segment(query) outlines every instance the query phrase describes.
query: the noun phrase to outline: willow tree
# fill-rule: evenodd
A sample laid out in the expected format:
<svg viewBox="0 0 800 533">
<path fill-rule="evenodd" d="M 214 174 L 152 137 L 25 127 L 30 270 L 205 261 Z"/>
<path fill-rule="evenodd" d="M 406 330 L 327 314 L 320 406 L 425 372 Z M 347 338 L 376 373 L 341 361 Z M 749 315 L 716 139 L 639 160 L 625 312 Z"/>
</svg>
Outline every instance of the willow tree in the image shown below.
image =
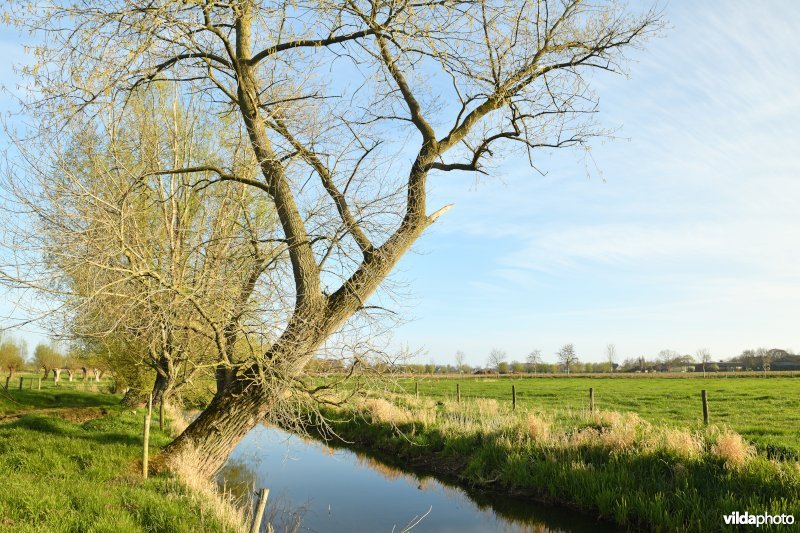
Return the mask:
<svg viewBox="0 0 800 533">
<path fill-rule="evenodd" d="M 42 132 L 29 142 L 18 145 L 18 154 L 26 163 L 8 174 L 4 188 L 27 215 L 4 221 L 15 241 L 16 270 L 28 274 L 14 274 L 3 268 L 4 276 L 43 293 L 59 310 L 53 329 L 68 332 L 76 346 L 84 346 L 106 361 L 125 382 L 136 402 L 150 385 L 154 401 L 168 400 L 183 386 L 199 376 L 217 373 L 230 377 L 246 355 L 243 343 L 259 341 L 265 332 L 250 328 L 249 317 L 262 305 L 267 271 L 275 266 L 280 254 L 273 252 L 274 213 L 249 186 L 234 181 L 211 187 L 193 187 L 189 180 L 203 179 L 203 172 L 190 176 L 168 171 L 176 166 L 202 165 L 224 159 L 240 177 L 252 176 L 257 166 L 236 127 L 222 129 L 197 116 L 195 98 L 177 98 L 165 83 L 129 94 L 123 109 L 107 108 L 92 117 L 75 116 L 53 136 Z M 66 366 L 71 380 L 81 361 L 69 356 Z M 272 315 L 258 312 L 261 330 L 273 326 L 263 321 Z M 138 367 L 152 368 L 154 376 L 148 378 Z"/>
<path fill-rule="evenodd" d="M 592 120 L 598 102 L 584 75 L 591 70 L 620 71 L 626 51 L 660 28 L 659 16 L 654 12 L 634 13 L 617 2 L 486 0 L 300 0 L 296 2 L 176 0 L 116 1 L 46 0 L 9 15 L 17 24 L 45 38 L 29 71 L 37 97 L 28 111 L 50 127 L 107 106 L 120 106 L 132 92 L 159 80 L 174 80 L 185 94 L 202 95 L 206 117 L 235 118 L 244 125 L 260 174 L 246 179 L 224 164 L 171 168 L 173 175 L 215 174 L 212 179 L 196 177 L 205 186 L 237 181 L 257 191 L 275 207 L 289 271 L 285 280 L 293 304 L 283 313 L 280 330 L 165 452 L 173 455 L 195 447 L 198 472 L 211 475 L 250 428 L 311 387 L 303 374 L 307 364 L 341 328 L 375 304 L 368 302 L 409 248 L 449 207 L 427 208 L 428 180 L 451 172 L 488 172 L 500 154 L 517 153 L 536 166 L 536 150 L 580 146 L 601 132 Z"/>
</svg>

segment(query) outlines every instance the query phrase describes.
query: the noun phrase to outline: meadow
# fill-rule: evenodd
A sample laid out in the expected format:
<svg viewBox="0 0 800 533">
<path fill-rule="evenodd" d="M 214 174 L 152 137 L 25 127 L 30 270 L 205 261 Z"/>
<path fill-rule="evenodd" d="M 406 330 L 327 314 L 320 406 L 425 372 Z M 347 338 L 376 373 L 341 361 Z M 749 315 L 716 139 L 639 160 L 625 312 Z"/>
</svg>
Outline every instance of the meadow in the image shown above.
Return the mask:
<svg viewBox="0 0 800 533">
<path fill-rule="evenodd" d="M 682 379 L 655 377 L 517 377 L 486 378 L 482 377 L 401 379 L 397 382 L 402 391 L 413 394 L 417 386 L 420 397 L 442 401 L 455 399 L 457 383 L 463 399 L 495 399 L 503 406 L 511 407 L 512 384 L 516 389 L 517 408 L 522 410 L 571 411 L 589 410 L 589 387 L 594 388 L 594 402 L 597 409 L 621 412 L 633 412 L 649 422 L 678 427 L 698 427 L 702 422 L 701 389 L 707 390 L 711 423 L 730 428 L 739 433 L 761 450 L 797 457 L 800 452 L 800 378 L 750 375 L 746 377 L 717 377 Z"/>
<path fill-rule="evenodd" d="M 121 396 L 104 392 L 110 386 L 111 380 L 99 383 L 62 380 L 58 386 L 49 378 L 38 389 L 38 374 L 24 374 L 23 389 L 19 390 L 19 376 L 14 377 L 7 392 L 0 384 L 0 529 L 14 531 L 83 531 L 106 532 L 183 531 L 229 531 L 237 529 L 233 521 L 210 509 L 217 509 L 209 496 L 193 489 L 185 481 L 165 472 L 155 472 L 145 481 L 141 473 L 143 410 L 120 405 Z M 152 455 L 171 440 L 169 422 L 162 432 L 156 422 L 151 430 L 150 444 Z M 28 388 L 32 376 L 34 388 Z"/>
<path fill-rule="evenodd" d="M 568 378 L 433 378 L 401 380 L 398 391 L 375 390 L 327 412 L 330 428 L 317 427 L 323 435 L 327 429 L 363 450 L 481 490 L 524 497 L 572 507 L 629 529 L 652 531 L 714 531 L 724 529 L 723 517 L 736 511 L 800 517 L 800 466 L 797 443 L 798 380 L 783 377 L 728 379 L 641 379 L 572 377 Z M 702 423 L 700 389 L 707 389 L 711 408 L 710 424 Z M 589 386 L 595 390 L 595 410 L 589 411 Z M 517 389 L 517 409 L 512 409 L 511 386 Z M 787 531 L 784 525 L 764 527 L 768 531 Z"/>
</svg>

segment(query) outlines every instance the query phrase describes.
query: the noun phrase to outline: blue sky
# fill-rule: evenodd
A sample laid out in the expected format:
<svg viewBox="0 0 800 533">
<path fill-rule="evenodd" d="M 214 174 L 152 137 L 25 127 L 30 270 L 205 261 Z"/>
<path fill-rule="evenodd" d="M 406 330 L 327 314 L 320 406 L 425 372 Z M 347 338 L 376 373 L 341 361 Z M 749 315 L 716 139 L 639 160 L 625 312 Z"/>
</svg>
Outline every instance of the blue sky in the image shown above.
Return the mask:
<svg viewBox="0 0 800 533">
<path fill-rule="evenodd" d="M 706 346 L 715 358 L 734 356 L 746 348 L 765 346 L 800 350 L 800 182 L 797 178 L 800 167 L 800 58 L 794 49 L 800 12 L 794 3 L 772 1 L 765 3 L 672 1 L 664 10 L 672 28 L 631 57 L 630 78 L 596 75 L 593 85 L 600 95 L 602 124 L 617 129 L 617 139 L 594 143 L 590 159 L 577 152 L 539 153 L 537 164 L 544 177 L 519 160 L 508 160 L 488 177 L 449 174 L 432 179 L 431 209 L 451 202 L 456 205 L 431 228 L 401 265 L 394 278 L 407 283 L 412 296 L 404 310 L 411 320 L 395 332 L 395 342 L 426 350 L 419 360 L 452 363 L 455 350 L 466 351 L 468 364 L 483 365 L 493 346 L 507 351 L 510 359 L 521 359 L 536 347 L 551 361 L 559 346 L 571 341 L 582 360 L 602 360 L 606 344 L 615 342 L 620 359 L 671 349 L 687 354 Z M 12 32 L 0 32 L 0 54 L 15 61 L 24 60 L 21 43 Z M 1 82 L 12 90 L 16 81 L 8 61 L 0 62 Z M 0 110 L 8 110 L 9 99 L 0 95 Z M 35 332 L 24 333 L 34 343 Z"/>
<path fill-rule="evenodd" d="M 544 178 L 518 160 L 506 162 L 496 173 L 477 182 L 474 176 L 437 178 L 431 208 L 454 201 L 455 207 L 436 224 L 402 265 L 398 278 L 409 281 L 416 297 L 408 312 L 415 319 L 395 333 L 398 340 L 428 350 L 419 360 L 451 362 L 456 350 L 464 350 L 471 364 L 484 364 L 493 346 L 520 360 L 536 347 L 549 359 L 563 343 L 573 342 L 581 359 L 602 361 L 607 343 L 615 343 L 620 358 L 672 349 L 688 354 L 707 346 L 714 357 L 731 357 L 746 348 L 762 346 L 800 349 L 800 181 L 800 136 L 800 58 L 794 49 L 800 12 L 792 2 L 673 2 L 664 10 L 672 28 L 631 57 L 630 78 L 602 76 L 595 78 L 603 124 L 617 129 L 617 140 L 595 143 L 589 161 L 580 153 L 539 154 L 538 167 L 548 172 Z"/>
</svg>

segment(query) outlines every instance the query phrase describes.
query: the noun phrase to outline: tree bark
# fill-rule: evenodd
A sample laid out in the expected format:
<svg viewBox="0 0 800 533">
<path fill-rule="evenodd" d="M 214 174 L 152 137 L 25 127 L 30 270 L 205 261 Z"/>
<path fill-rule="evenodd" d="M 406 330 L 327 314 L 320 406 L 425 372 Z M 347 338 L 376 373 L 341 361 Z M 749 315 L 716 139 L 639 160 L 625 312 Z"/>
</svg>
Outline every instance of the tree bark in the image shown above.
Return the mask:
<svg viewBox="0 0 800 533">
<path fill-rule="evenodd" d="M 221 468 L 234 448 L 249 431 L 265 418 L 271 404 L 268 398 L 264 397 L 263 390 L 257 382 L 240 377 L 230 384 L 225 395 L 216 396 L 209 405 L 190 425 L 187 429 L 163 450 L 166 457 L 180 458 L 182 454 L 187 452 L 191 454 L 192 467 L 202 476 L 210 478 Z"/>
<path fill-rule="evenodd" d="M 215 399 L 223 395 L 226 390 L 233 382 L 236 377 L 236 369 L 223 364 L 220 364 L 215 370 L 216 388 Z"/>
<path fill-rule="evenodd" d="M 74 373 L 74 371 L 70 369 L 67 370 L 68 376 L 68 381 L 71 382 L 73 381 Z"/>
<path fill-rule="evenodd" d="M 57 368 L 52 370 L 54 377 L 54 383 L 58 383 L 60 380 L 60 374 L 62 370 Z"/>
</svg>

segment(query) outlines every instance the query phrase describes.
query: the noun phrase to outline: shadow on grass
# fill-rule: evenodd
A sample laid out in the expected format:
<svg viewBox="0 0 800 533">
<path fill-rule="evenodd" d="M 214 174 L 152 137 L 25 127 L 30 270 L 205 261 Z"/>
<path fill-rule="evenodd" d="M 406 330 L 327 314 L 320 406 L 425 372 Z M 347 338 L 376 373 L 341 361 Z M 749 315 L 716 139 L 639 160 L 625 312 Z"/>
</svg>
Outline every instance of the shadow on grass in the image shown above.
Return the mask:
<svg viewBox="0 0 800 533">
<path fill-rule="evenodd" d="M 67 408 L 90 407 L 109 407 L 119 405 L 120 400 L 118 396 L 93 392 L 64 389 L 53 388 L 44 390 L 31 390 L 27 389 L 19 390 L 10 389 L 7 393 L 16 403 L 21 404 L 16 406 L 19 410 L 27 409 L 60 407 Z"/>
<path fill-rule="evenodd" d="M 0 430 L 17 428 L 58 437 L 67 437 L 90 441 L 100 444 L 120 444 L 128 446 L 141 446 L 141 438 L 138 434 L 124 433 L 117 431 L 104 431 L 102 427 L 94 428 L 65 421 L 57 416 L 51 416 L 43 414 L 28 414 L 13 422 L 0 427 Z"/>
</svg>

